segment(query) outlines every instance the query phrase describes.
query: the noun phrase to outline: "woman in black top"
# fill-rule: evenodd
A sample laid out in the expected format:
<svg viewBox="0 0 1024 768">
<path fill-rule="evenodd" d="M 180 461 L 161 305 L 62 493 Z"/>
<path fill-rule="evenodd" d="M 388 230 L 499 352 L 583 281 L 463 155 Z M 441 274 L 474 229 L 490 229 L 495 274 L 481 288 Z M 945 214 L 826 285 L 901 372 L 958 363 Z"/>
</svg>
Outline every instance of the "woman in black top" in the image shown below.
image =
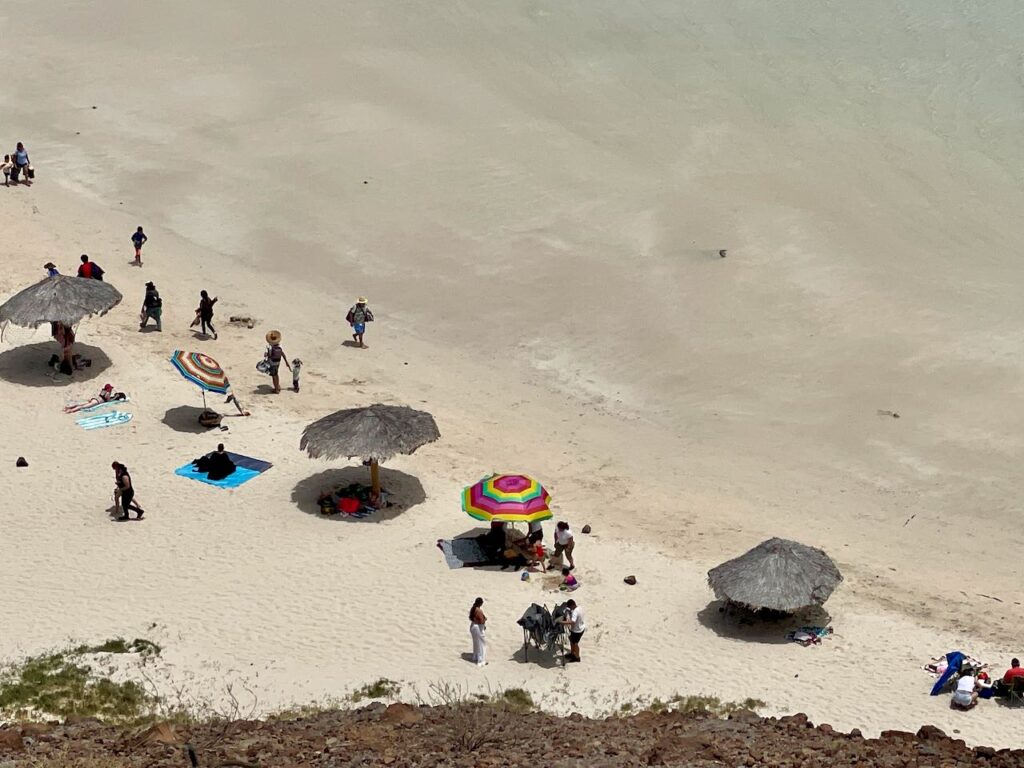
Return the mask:
<svg viewBox="0 0 1024 768">
<path fill-rule="evenodd" d="M 145 511 L 134 501 L 135 491 L 129 472 L 126 466 L 115 461 L 111 465 L 115 473 L 115 504 L 120 503 L 122 514 L 118 519 L 123 521 L 129 519 L 129 510 L 137 512 L 137 519 L 141 519 Z"/>
</svg>

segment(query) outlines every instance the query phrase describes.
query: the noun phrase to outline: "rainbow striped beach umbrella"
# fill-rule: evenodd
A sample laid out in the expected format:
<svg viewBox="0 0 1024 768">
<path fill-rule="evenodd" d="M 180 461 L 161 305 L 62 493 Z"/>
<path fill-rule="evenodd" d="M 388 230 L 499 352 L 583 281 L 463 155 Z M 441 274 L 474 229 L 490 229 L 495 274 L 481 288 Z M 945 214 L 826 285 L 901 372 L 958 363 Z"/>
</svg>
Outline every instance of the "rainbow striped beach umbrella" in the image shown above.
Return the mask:
<svg viewBox="0 0 1024 768">
<path fill-rule="evenodd" d="M 185 378 L 202 389 L 205 405 L 205 395 L 207 391 L 225 395 L 229 391 L 230 384 L 224 371 L 217 361 L 202 353 L 174 350 L 170 362 Z"/>
<path fill-rule="evenodd" d="M 465 512 L 473 518 L 486 522 L 496 521 L 513 522 L 534 522 L 551 519 L 553 515 L 550 509 L 550 496 L 537 480 L 525 475 L 513 474 L 496 474 L 483 479 L 475 484 L 464 489 L 462 496 L 462 505 Z"/>
</svg>

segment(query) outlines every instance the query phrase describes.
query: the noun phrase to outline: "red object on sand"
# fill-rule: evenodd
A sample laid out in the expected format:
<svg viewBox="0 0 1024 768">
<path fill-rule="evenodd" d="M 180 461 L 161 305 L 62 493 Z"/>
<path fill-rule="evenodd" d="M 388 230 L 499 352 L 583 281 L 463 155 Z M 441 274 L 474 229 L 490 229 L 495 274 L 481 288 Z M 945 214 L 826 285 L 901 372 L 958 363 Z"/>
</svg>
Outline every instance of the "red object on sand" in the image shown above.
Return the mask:
<svg viewBox="0 0 1024 768">
<path fill-rule="evenodd" d="M 343 497 L 338 502 L 337 506 L 340 511 L 346 514 L 353 514 L 359 511 L 361 507 L 361 504 L 358 499 L 347 497 Z"/>
</svg>

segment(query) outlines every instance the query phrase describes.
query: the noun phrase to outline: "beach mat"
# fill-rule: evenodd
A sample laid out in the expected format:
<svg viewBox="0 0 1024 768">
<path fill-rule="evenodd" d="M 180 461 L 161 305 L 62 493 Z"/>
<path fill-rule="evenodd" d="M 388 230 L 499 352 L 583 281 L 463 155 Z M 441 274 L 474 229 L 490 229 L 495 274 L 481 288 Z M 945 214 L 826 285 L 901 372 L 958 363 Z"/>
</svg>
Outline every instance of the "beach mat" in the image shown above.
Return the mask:
<svg viewBox="0 0 1024 768">
<path fill-rule="evenodd" d="M 236 466 L 235 472 L 225 478 L 218 480 L 210 480 L 206 473 L 198 471 L 191 462 L 175 470 L 175 474 L 182 477 L 222 488 L 237 488 L 272 467 L 271 463 L 230 452 L 226 452 Z"/>
<path fill-rule="evenodd" d="M 86 430 L 91 430 L 109 427 L 130 422 L 134 418 L 132 414 L 128 412 L 114 411 L 114 412 L 98 414 L 79 419 L 75 422 L 81 427 Z"/>
<path fill-rule="evenodd" d="M 458 538 L 456 539 L 439 539 L 436 544 L 441 551 L 449 568 L 454 569 L 464 567 L 474 567 L 499 564 L 499 562 L 490 560 L 475 538 Z"/>
</svg>

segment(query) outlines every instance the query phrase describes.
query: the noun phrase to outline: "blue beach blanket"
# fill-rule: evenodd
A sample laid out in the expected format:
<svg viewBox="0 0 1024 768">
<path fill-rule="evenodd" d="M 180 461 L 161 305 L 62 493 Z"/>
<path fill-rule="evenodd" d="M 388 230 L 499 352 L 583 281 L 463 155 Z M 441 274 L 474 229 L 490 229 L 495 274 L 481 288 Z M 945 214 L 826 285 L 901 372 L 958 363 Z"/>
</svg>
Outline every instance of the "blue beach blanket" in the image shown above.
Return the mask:
<svg viewBox="0 0 1024 768">
<path fill-rule="evenodd" d="M 235 472 L 220 480 L 210 480 L 205 472 L 199 472 L 191 462 L 175 470 L 176 475 L 222 488 L 235 488 L 240 486 L 257 476 L 271 467 L 272 463 L 237 454 L 228 451 L 227 454 L 236 466 Z"/>
<path fill-rule="evenodd" d="M 134 416 L 128 412 L 115 411 L 108 413 L 103 413 L 97 414 L 76 420 L 76 424 L 87 430 L 99 429 L 130 422 Z"/>
</svg>

